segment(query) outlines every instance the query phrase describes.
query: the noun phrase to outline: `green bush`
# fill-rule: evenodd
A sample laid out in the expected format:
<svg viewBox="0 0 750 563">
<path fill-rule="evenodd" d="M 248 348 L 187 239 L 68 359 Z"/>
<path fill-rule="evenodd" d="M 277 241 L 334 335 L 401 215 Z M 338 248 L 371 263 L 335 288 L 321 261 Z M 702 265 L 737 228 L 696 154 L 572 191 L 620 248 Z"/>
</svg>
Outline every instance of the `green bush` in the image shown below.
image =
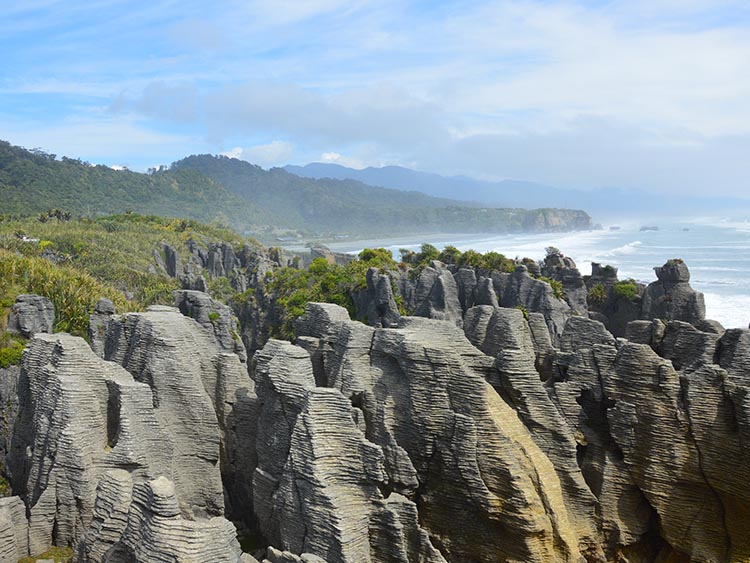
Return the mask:
<svg viewBox="0 0 750 563">
<path fill-rule="evenodd" d="M 19 336 L 15 336 L 7 333 L 0 337 L 0 369 L 20 364 L 22 358 L 22 354 L 26 344 L 26 340 Z"/>
<path fill-rule="evenodd" d="M 461 251 L 454 246 L 448 245 L 439 253 L 438 259 L 442 262 L 446 264 L 458 264 L 460 259 L 462 255 Z"/>
<path fill-rule="evenodd" d="M 0 249 L 0 295 L 5 303 L 22 293 L 34 293 L 48 298 L 53 304 L 56 312 L 54 327 L 55 331 L 62 331 L 81 336 L 86 336 L 88 331 L 89 314 L 100 297 L 106 297 L 112 300 L 120 310 L 133 310 L 134 304 L 126 301 L 122 293 L 100 282 L 89 275 L 66 266 L 57 266 L 42 258 L 22 256 Z"/>
<path fill-rule="evenodd" d="M 607 296 L 607 291 L 605 286 L 601 283 L 597 283 L 589 290 L 588 295 L 589 302 L 596 305 L 602 305 L 606 302 Z"/>
<path fill-rule="evenodd" d="M 550 285 L 552 289 L 554 297 L 560 300 L 564 300 L 566 296 L 563 285 L 560 281 L 549 278 L 541 275 L 538 279 Z"/>
<path fill-rule="evenodd" d="M 625 298 L 633 302 L 638 296 L 638 288 L 636 282 L 632 279 L 620 281 L 614 285 L 614 291 L 617 296 Z"/>
</svg>

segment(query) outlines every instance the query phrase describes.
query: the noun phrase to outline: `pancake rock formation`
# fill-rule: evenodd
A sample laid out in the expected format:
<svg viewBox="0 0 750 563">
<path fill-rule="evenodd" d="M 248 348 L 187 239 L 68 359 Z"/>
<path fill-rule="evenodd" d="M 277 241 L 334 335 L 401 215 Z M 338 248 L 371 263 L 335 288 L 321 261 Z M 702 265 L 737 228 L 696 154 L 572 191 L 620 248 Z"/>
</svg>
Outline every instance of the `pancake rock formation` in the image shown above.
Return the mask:
<svg viewBox="0 0 750 563">
<path fill-rule="evenodd" d="M 551 254 L 538 270 L 572 293 L 562 297 L 524 264 L 509 273 L 431 263 L 415 278 L 371 269 L 354 308 L 367 313 L 368 324 L 356 321 L 339 305 L 310 302 L 297 322 L 294 343 L 271 338 L 249 354 L 236 334 L 243 330 L 231 310 L 202 292 L 187 289 L 175 292 L 176 307 L 155 306 L 142 313 L 116 314 L 110 303 L 99 302 L 92 318 L 91 342 L 65 334 L 36 333 L 28 343 L 20 367 L 1 372 L 0 398 L 9 401 L 0 475 L 8 480 L 10 494 L 0 499 L 0 562 L 12 562 L 55 545 L 74 548 L 74 563 L 251 562 L 286 563 L 587 563 L 746 562 L 750 555 L 750 329 L 725 329 L 704 317 L 702 296 L 689 287 L 687 269 L 680 261 L 668 261 L 650 286 L 618 280 L 616 270 L 597 266 L 590 276 L 580 276 L 571 260 Z M 213 272 L 238 271 L 254 261 L 218 245 L 198 256 Z M 164 266 L 177 274 L 186 268 L 167 251 Z M 401 315 L 393 295 L 397 293 L 418 316 Z"/>
</svg>

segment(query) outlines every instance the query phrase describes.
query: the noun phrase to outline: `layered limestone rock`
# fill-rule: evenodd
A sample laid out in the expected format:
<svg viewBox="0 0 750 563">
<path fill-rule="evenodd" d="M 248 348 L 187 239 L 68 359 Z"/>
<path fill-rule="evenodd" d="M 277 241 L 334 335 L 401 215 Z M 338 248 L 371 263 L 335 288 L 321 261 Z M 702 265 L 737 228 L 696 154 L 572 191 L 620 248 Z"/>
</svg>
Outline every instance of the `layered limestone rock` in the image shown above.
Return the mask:
<svg viewBox="0 0 750 563">
<path fill-rule="evenodd" d="M 651 346 L 626 342 L 618 348 L 596 343 L 589 350 L 577 350 L 572 358 L 561 358 L 562 379 L 555 382 L 553 398 L 579 437 L 579 463 L 592 490 L 597 496 L 609 560 L 617 553 L 630 559 L 682 558 L 698 561 L 742 561 L 748 558 L 747 528 L 750 503 L 743 483 L 748 479 L 748 451 L 743 445 L 747 430 L 740 421 L 747 420 L 746 388 L 742 391 L 725 370 L 713 363 L 717 334 L 700 332 L 686 323 L 670 323 L 659 342 L 649 342 L 670 359 L 659 357 Z"/>
<path fill-rule="evenodd" d="M 543 385 L 535 366 L 535 350 L 531 329 L 520 310 L 482 306 L 468 311 L 465 326 L 466 337 L 478 348 L 495 359 L 496 370 L 490 373 L 487 379 L 508 404 L 514 408 L 529 431 L 531 436 L 552 463 L 557 473 L 561 485 L 571 524 L 575 526 L 580 548 L 589 558 L 594 559 L 603 554 L 599 546 L 600 540 L 595 516 L 597 501 L 585 481 L 577 462 L 577 447 L 573 431 L 564 418 L 558 411 Z M 570 338 L 572 333 L 594 321 L 572 317 L 566 326 L 563 336 L 564 343 Z M 581 332 L 586 336 L 590 332 L 584 328 Z"/>
<path fill-rule="evenodd" d="M 364 416 L 359 418 L 367 439 L 383 449 L 384 486 L 414 501 L 419 508 L 420 523 L 447 560 L 501 561 L 506 560 L 548 561 L 573 561 L 579 557 L 577 530 L 569 520 L 556 470 L 513 411 L 485 379 L 495 371 L 493 360 L 472 346 L 454 324 L 420 318 L 402 318 L 398 329 L 379 329 L 367 333 L 356 330 L 357 323 L 345 320 L 317 326 L 317 333 L 310 335 L 326 342 L 325 368 L 328 381 L 360 408 Z M 309 304 L 306 317 L 324 319 L 317 304 Z M 531 346 L 531 371 L 535 361 Z"/>
<path fill-rule="evenodd" d="M 437 261 L 432 261 L 430 266 L 425 268 L 420 274 L 414 293 L 414 314 L 423 317 L 450 321 L 460 326 L 462 322 L 463 312 L 459 298 L 458 288 L 452 273 L 441 263 Z"/>
<path fill-rule="evenodd" d="M 513 308 L 522 306 L 526 311 L 541 313 L 545 319 L 553 341 L 557 342 L 561 336 L 567 319 L 573 314 L 570 307 L 565 301 L 555 298 L 552 289 L 549 284 L 531 277 L 526 266 L 520 264 L 512 274 L 493 271 L 492 278 L 494 289 L 499 293 L 499 304 L 503 307 Z"/>
<path fill-rule="evenodd" d="M 39 335 L 32 340 L 24 357 L 19 387 L 20 412 L 8 461 L 14 490 L 24 496 L 29 512 L 29 540 L 32 553 L 44 551 L 48 546 L 72 544 L 89 523 L 93 510 L 96 486 L 104 471 L 117 468 L 125 469 L 138 480 L 164 475 L 177 481 L 182 510 L 187 514 L 221 513 L 222 492 L 219 469 L 210 459 L 181 453 L 180 434 L 179 419 L 164 416 L 154 405 L 154 395 L 148 385 L 138 382 L 120 366 L 97 357 L 82 339 L 63 334 Z M 200 428 L 202 422 L 198 418 L 183 422 L 190 428 Z M 214 442 L 218 451 L 218 427 Z"/>
<path fill-rule="evenodd" d="M 173 483 L 163 477 L 141 483 L 133 484 L 130 473 L 121 470 L 107 472 L 99 482 L 95 508 L 90 526 L 77 545 L 74 563 L 149 563 L 155 561 L 168 561 L 178 563 L 191 563 L 197 561 L 209 561 L 213 563 L 252 563 L 255 559 L 242 554 L 233 525 L 222 517 L 185 519 L 182 515 Z"/>
<path fill-rule="evenodd" d="M 176 308 L 155 306 L 145 313 L 129 313 L 111 323 L 106 344 L 106 358 L 121 365 L 139 382 L 146 383 L 152 391 L 155 415 L 163 427 L 170 428 L 174 444 L 175 470 L 172 478 L 179 492 L 183 486 L 195 488 L 178 495 L 181 500 L 189 497 L 191 506 L 210 515 L 222 514 L 225 507 L 222 486 L 222 476 L 230 498 L 239 499 L 227 508 L 234 517 L 252 518 L 252 498 L 250 480 L 256 463 L 253 445 L 255 441 L 256 399 L 253 382 L 249 379 L 245 366 L 237 355 L 226 351 L 215 334 L 192 319 L 181 314 Z M 200 465 L 192 464 L 193 459 L 202 460 Z"/>
<path fill-rule="evenodd" d="M 369 325 L 380 327 L 389 327 L 397 323 L 400 315 L 393 293 L 390 276 L 380 272 L 378 268 L 369 268 L 366 277 L 366 289 L 353 295 L 357 317 L 364 319 Z"/>
<path fill-rule="evenodd" d="M 205 329 L 212 333 L 215 339 L 224 350 L 235 353 L 243 363 L 247 361 L 247 353 L 240 337 L 240 329 L 239 324 L 230 307 L 213 299 L 205 293 L 199 291 L 185 290 L 174 291 L 174 299 L 175 305 L 180 311 L 184 315 L 194 319 Z"/>
<path fill-rule="evenodd" d="M 328 563 L 393 561 L 439 563 L 444 561 L 418 524 L 416 506 L 402 497 L 384 499 L 379 488 L 385 481 L 384 456 L 381 448 L 367 440 L 358 426 L 364 424 L 361 414 L 337 389 L 314 387 L 311 357 L 302 349 L 283 342 L 271 340 L 255 357 L 255 374 L 261 410 L 259 421 L 258 466 L 255 476 L 256 510 L 263 531 L 273 546 L 283 549 L 288 555 L 269 549 L 269 561 L 306 561 L 305 556 L 293 554 L 311 554 L 325 559 Z M 330 318 L 323 310 L 315 318 Z"/>
<path fill-rule="evenodd" d="M 106 334 L 108 323 L 116 313 L 116 309 L 114 304 L 110 299 L 102 298 L 98 300 L 93 313 L 89 317 L 89 331 L 88 329 L 89 341 L 92 348 L 97 355 L 103 358 L 106 339 Z"/>
<path fill-rule="evenodd" d="M 0 498 L 0 562 L 16 563 L 20 559 L 29 556 L 28 527 L 25 505 L 20 497 L 14 496 L 12 497 Z"/>
<path fill-rule="evenodd" d="M 210 333 L 175 309 L 160 307 L 146 313 L 128 315 L 110 320 L 106 354 L 119 363 L 100 359 L 83 339 L 65 334 L 37 334 L 24 354 L 18 385 L 19 412 L 7 462 L 13 490 L 23 498 L 29 522 L 24 528 L 30 553 L 44 552 L 50 545 L 79 545 L 79 556 L 86 561 L 151 562 L 151 553 L 164 553 L 165 560 L 188 561 L 194 553 L 201 553 L 213 561 L 239 561 L 240 553 L 234 527 L 222 516 L 226 513 L 252 518 L 251 476 L 255 466 L 255 435 L 257 427 L 254 387 L 237 355 L 225 353 Z M 236 506 L 224 507 L 224 488 Z M 160 512 L 162 495 L 171 513 Z M 165 494 L 153 496 L 156 487 Z M 99 513 L 110 511 L 106 519 Z"/>
<path fill-rule="evenodd" d="M 561 282 L 565 293 L 565 300 L 574 312 L 580 315 L 587 315 L 588 311 L 588 291 L 584 279 L 572 258 L 564 256 L 555 252 L 547 254 L 547 255 L 542 263 L 541 274 L 547 277 Z"/>
<path fill-rule="evenodd" d="M 656 318 L 666 320 L 677 320 L 695 324 L 705 319 L 705 307 L 703 294 L 692 289 L 689 284 L 690 276 L 689 270 L 681 259 L 670 260 L 661 267 L 655 268 L 658 281 L 649 284 L 643 296 L 641 314 L 642 319 L 650 320 Z"/>
<path fill-rule="evenodd" d="M 31 338 L 34 334 L 41 333 L 52 333 L 55 317 L 54 307 L 51 301 L 45 297 L 32 294 L 22 294 L 17 297 L 15 302 L 11 307 L 7 325 L 7 332 L 16 333 L 26 338 Z"/>
</svg>

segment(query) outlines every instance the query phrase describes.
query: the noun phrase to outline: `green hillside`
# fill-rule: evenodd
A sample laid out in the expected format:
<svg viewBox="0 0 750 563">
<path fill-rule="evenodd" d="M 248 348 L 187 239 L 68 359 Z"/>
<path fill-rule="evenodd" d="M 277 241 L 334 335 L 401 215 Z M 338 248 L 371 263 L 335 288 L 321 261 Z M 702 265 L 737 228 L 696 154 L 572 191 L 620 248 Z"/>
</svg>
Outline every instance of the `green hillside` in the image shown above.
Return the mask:
<svg viewBox="0 0 750 563">
<path fill-rule="evenodd" d="M 241 160 L 207 155 L 191 156 L 177 162 L 169 168 L 146 174 L 95 165 L 65 157 L 60 158 L 37 150 L 31 151 L 0 141 L 0 197 L 3 203 L 0 215 L 13 218 L 33 216 L 54 209 L 89 218 L 125 212 L 183 218 L 231 226 L 239 232 L 252 232 L 266 240 L 273 239 L 285 230 L 295 230 L 311 236 L 329 236 L 345 232 L 353 237 L 456 232 L 481 232 L 560 231 L 590 228 L 590 217 L 578 210 L 483 208 L 411 192 L 369 186 L 353 180 L 318 180 L 299 177 L 277 167 L 268 171 Z"/>
<path fill-rule="evenodd" d="M 260 208 L 273 210 L 283 224 L 306 230 L 328 233 L 342 232 L 375 235 L 403 233 L 450 232 L 501 232 L 570 230 L 590 227 L 590 218 L 585 212 L 574 210 L 545 209 L 531 210 L 499 208 L 481 208 L 475 205 L 460 204 L 451 200 L 432 197 L 418 192 L 374 187 L 352 180 L 313 179 L 300 177 L 276 167 L 268 171 L 244 161 L 223 156 L 197 155 L 173 163 L 171 170 L 190 170 L 199 171 Z"/>
<path fill-rule="evenodd" d="M 75 215 L 96 216 L 132 211 L 138 213 L 195 219 L 206 222 L 217 221 L 243 229 L 268 219 L 267 212 L 262 213 L 249 203 L 197 171 L 185 169 L 143 174 L 125 170 L 116 170 L 100 165 L 94 166 L 79 160 L 63 157 L 59 160 L 53 155 L 38 151 L 30 151 L 0 140 L 0 193 L 3 215 L 31 215 L 58 207 Z"/>
</svg>

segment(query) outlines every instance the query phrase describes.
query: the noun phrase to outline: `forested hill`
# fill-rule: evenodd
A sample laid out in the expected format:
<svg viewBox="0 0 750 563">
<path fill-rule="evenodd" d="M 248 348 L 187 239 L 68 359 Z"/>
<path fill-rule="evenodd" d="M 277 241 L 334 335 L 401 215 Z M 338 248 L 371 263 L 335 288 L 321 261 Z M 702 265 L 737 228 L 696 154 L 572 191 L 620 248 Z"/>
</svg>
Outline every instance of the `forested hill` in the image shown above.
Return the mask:
<svg viewBox="0 0 750 563">
<path fill-rule="evenodd" d="M 353 180 L 318 180 L 299 177 L 277 168 L 268 171 L 241 160 L 207 155 L 191 156 L 172 164 L 170 168 L 146 174 L 96 165 L 35 150 L 31 151 L 0 141 L 0 178 L 1 216 L 35 215 L 56 208 L 73 214 L 93 217 L 130 211 L 139 213 L 223 223 L 241 231 L 252 231 L 262 237 L 273 237 L 281 229 L 293 229 L 309 235 L 323 236 L 344 233 L 354 236 L 464 232 L 559 231 L 590 228 L 590 218 L 584 211 L 551 209 L 532 210 L 485 208 L 411 192 L 369 186 Z"/>
<path fill-rule="evenodd" d="M 188 218 L 208 222 L 216 220 L 230 224 L 237 228 L 247 228 L 268 218 L 266 211 L 262 212 L 246 200 L 236 195 L 199 172 L 188 169 L 163 171 L 152 174 L 145 174 L 124 170 L 117 170 L 101 165 L 94 166 L 76 159 L 64 157 L 58 159 L 53 155 L 36 150 L 30 151 L 0 140 L 0 196 L 2 200 L 0 211 L 3 215 L 30 215 L 57 208 L 79 215 L 95 216 L 119 213 L 129 210 L 139 213 Z"/>
<path fill-rule="evenodd" d="M 274 168 L 268 171 L 244 161 L 223 156 L 195 155 L 173 163 L 170 170 L 197 170 L 261 208 L 270 209 L 286 223 L 317 231 L 375 234 L 441 232 L 502 232 L 532 230 L 567 230 L 589 228 L 591 219 L 585 212 L 577 210 L 547 209 L 530 210 L 482 207 L 426 195 L 420 192 L 373 187 L 354 180 L 313 179 L 299 177 L 280 168 Z"/>
</svg>

